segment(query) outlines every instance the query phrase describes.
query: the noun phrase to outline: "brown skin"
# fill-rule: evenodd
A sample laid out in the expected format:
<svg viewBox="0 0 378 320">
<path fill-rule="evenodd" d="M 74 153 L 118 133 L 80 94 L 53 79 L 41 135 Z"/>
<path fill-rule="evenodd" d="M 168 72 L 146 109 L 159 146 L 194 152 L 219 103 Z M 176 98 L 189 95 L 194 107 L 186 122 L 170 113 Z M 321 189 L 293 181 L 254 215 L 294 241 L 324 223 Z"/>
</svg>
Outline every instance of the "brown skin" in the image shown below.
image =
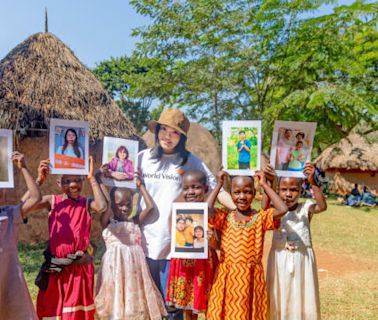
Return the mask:
<svg viewBox="0 0 378 320">
<path fill-rule="evenodd" d="M 111 204 L 111 206 L 114 216 L 115 220 L 120 221 L 128 221 L 132 212 L 133 206 L 133 193 L 128 189 L 117 189 L 114 194 L 114 198 Z"/>
<path fill-rule="evenodd" d="M 205 194 L 208 192 L 208 186 L 201 183 L 197 176 L 194 174 L 189 174 L 191 175 L 186 175 L 183 180 L 182 187 L 182 191 L 181 196 L 184 198 L 185 202 L 203 202 Z"/>
</svg>

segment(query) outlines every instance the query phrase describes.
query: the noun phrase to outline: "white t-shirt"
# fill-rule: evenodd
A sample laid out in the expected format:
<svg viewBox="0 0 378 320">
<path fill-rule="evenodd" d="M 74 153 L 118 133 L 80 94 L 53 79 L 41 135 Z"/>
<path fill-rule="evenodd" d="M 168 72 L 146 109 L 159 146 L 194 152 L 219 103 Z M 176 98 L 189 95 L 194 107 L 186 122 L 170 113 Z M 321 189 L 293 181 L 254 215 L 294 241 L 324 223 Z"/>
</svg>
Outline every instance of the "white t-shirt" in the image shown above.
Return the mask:
<svg viewBox="0 0 378 320">
<path fill-rule="evenodd" d="M 138 156 L 138 166 L 141 170 L 143 181 L 154 202 L 154 211 L 147 218 L 141 228 L 143 235 L 143 239 L 142 243 L 146 256 L 152 259 L 169 259 L 171 238 L 170 229 L 170 219 L 172 203 L 177 198 L 181 191 L 182 179 L 180 172 L 184 172 L 195 169 L 203 171 L 207 175 L 209 187 L 214 188 L 216 184 L 216 180 L 214 176 L 205 164 L 198 158 L 192 154 L 189 155 L 188 161 L 180 168 L 181 159 L 178 154 L 163 155 L 160 161 L 151 158 L 150 149 L 147 149 L 140 152 Z M 138 214 L 146 206 L 143 200 L 140 196 L 138 204 Z"/>
</svg>

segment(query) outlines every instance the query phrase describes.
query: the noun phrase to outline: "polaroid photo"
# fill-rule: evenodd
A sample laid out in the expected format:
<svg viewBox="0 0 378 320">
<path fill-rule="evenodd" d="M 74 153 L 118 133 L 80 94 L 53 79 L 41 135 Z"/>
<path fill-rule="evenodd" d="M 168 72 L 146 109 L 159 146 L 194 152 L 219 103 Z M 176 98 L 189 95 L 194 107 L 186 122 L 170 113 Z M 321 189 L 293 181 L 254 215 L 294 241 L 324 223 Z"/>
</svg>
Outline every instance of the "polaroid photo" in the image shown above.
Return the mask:
<svg viewBox="0 0 378 320">
<path fill-rule="evenodd" d="M 50 122 L 49 147 L 49 154 L 52 174 L 87 175 L 89 171 L 89 126 L 87 122 L 83 121 L 56 119 L 51 119 Z"/>
<path fill-rule="evenodd" d="M 275 121 L 274 130 L 273 130 L 271 150 L 270 159 L 272 167 L 276 170 L 278 176 L 304 178 L 303 171 L 305 162 L 311 160 L 311 154 L 316 128 L 316 123 L 312 122 Z"/>
<path fill-rule="evenodd" d="M 250 176 L 254 174 L 256 170 L 260 170 L 261 160 L 261 121 L 257 120 L 249 120 L 247 121 L 224 121 L 222 127 L 222 162 L 224 170 L 226 171 L 231 175 L 246 175 Z"/>
<path fill-rule="evenodd" d="M 14 188 L 14 183 L 13 166 L 12 162 L 11 157 L 13 150 L 13 135 L 12 130 L 0 129 L 0 188 Z"/>
<path fill-rule="evenodd" d="M 208 211 L 208 203 L 179 203 L 177 202 L 172 204 L 172 227 L 171 250 L 171 257 L 176 258 L 201 259 L 208 259 L 208 241 L 207 237 Z"/>
<path fill-rule="evenodd" d="M 105 172 L 104 185 L 128 188 L 136 188 L 136 185 L 134 177 L 135 170 L 137 169 L 138 141 L 133 140 L 109 137 L 104 137 L 102 163 L 105 168 Z"/>
</svg>

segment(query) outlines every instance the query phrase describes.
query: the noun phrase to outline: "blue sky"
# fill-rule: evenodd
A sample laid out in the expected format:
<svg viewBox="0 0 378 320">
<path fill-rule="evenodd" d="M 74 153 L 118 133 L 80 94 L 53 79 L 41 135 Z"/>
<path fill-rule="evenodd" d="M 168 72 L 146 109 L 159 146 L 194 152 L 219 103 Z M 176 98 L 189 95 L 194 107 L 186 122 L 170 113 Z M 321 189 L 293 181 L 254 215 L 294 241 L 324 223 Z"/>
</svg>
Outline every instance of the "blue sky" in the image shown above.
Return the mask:
<svg viewBox="0 0 378 320">
<path fill-rule="evenodd" d="M 127 0 L 21 0 L 0 0 L 1 15 L 0 24 L 0 60 L 4 57 L 12 48 L 32 34 L 44 30 L 44 10 L 47 6 L 49 19 L 49 31 L 57 36 L 74 51 L 77 57 L 86 65 L 91 68 L 95 66 L 97 62 L 107 59 L 112 56 L 116 57 L 125 54 L 130 54 L 135 47 L 136 39 L 131 37 L 131 29 L 148 23 L 148 19 L 137 14 L 129 4 Z M 333 6 L 324 6 L 318 14 L 330 13 Z M 340 0 L 339 4 L 351 4 L 353 0 Z"/>
</svg>

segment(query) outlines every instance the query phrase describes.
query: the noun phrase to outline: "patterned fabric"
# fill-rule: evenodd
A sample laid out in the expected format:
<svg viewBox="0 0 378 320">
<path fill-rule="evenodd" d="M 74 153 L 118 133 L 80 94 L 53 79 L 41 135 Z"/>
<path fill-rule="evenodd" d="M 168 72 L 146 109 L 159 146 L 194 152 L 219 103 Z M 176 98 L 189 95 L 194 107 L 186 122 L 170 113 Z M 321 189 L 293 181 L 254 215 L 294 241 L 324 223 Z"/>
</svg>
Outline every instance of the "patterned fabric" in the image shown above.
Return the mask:
<svg viewBox="0 0 378 320">
<path fill-rule="evenodd" d="M 217 255 L 215 250 L 209 249 L 209 259 L 171 259 L 167 290 L 167 295 L 166 300 L 168 305 L 172 305 L 181 309 L 189 309 L 196 313 L 206 312 L 208 298 L 213 280 L 215 269 L 218 263 Z"/>
<path fill-rule="evenodd" d="M 273 216 L 273 209 L 259 211 L 257 218 L 254 215 L 244 221 L 238 221 L 235 216 L 236 212 L 227 213 L 217 212 L 213 223 L 214 227 L 220 230 L 222 235 L 221 244 L 221 254 L 220 263 L 216 272 L 213 286 L 211 291 L 207 316 L 208 320 L 231 319 L 244 320 L 267 319 L 267 299 L 265 282 L 262 261 L 263 250 L 265 231 L 274 229 Z M 251 222 L 255 220 L 253 224 Z"/>
<path fill-rule="evenodd" d="M 93 294 L 94 288 L 94 265 L 92 263 L 83 265 L 70 265 L 64 268 L 62 272 L 50 274 L 48 285 L 46 291 L 40 290 L 37 299 L 37 312 L 39 319 L 86 320 L 93 320 L 95 309 Z M 81 197 L 76 201 L 68 198 L 64 199 L 60 196 L 54 196 L 53 207 L 48 219 L 49 231 L 49 248 L 52 254 L 60 259 L 79 250 L 85 252 L 89 245 L 90 232 L 91 226 L 91 218 L 89 212 L 87 212 L 87 198 Z"/>
</svg>

